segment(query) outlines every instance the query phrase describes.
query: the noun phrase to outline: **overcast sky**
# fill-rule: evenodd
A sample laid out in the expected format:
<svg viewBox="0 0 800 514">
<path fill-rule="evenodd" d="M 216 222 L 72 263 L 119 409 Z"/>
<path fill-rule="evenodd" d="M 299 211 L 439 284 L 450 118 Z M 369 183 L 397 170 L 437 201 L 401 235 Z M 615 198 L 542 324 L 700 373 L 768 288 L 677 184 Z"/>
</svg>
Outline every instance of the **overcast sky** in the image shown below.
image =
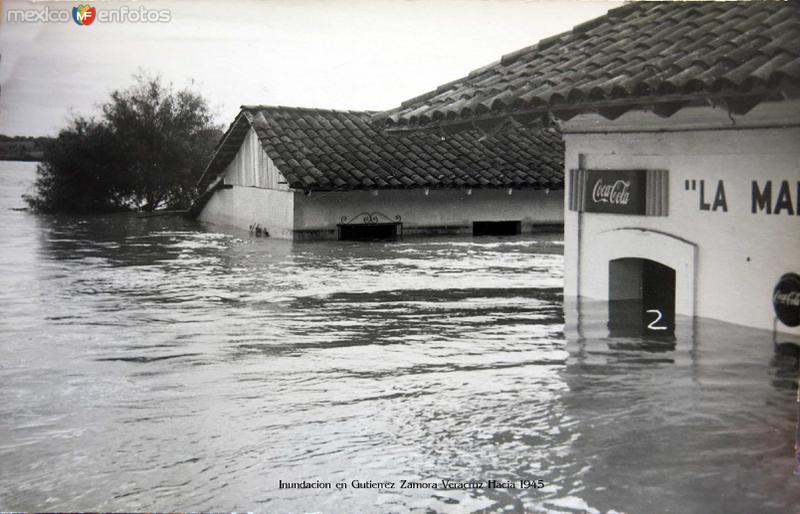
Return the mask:
<svg viewBox="0 0 800 514">
<path fill-rule="evenodd" d="M 75 23 L 9 22 L 6 13 L 11 9 L 71 9 L 80 2 L 34 2 L 23 0 L 0 0 L 4 20 L 0 24 L 0 133 L 12 135 L 54 135 L 71 113 L 92 114 L 113 89 L 128 87 L 137 69 L 158 73 L 177 86 L 193 85 L 210 100 L 221 123 L 229 123 L 243 103 L 350 109 L 384 110 L 498 59 L 502 55 L 572 27 L 622 4 L 609 1 L 434 0 L 274 0 L 210 1 L 146 0 L 135 2 L 97 1 L 90 4 L 99 10 L 127 7 L 170 10 L 170 23 L 94 23 L 83 27 Z"/>
</svg>

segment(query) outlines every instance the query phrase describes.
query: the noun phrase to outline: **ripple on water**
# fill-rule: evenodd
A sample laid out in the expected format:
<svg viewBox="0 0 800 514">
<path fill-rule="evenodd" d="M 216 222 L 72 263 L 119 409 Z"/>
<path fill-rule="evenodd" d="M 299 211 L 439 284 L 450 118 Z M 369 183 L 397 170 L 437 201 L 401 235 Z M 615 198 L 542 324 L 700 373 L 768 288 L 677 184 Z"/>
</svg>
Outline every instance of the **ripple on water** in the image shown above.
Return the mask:
<svg viewBox="0 0 800 514">
<path fill-rule="evenodd" d="M 721 324 L 698 322 L 694 330 L 671 341 L 608 337 L 605 321 L 584 308 L 582 333 L 566 327 L 562 305 L 563 241 L 557 236 L 410 239 L 396 243 L 297 243 L 235 236 L 179 218 L 122 216 L 107 218 L 38 217 L 1 208 L 0 231 L 8 249 L 0 253 L 0 304 L 3 308 L 0 373 L 0 507 L 4 510 L 195 510 L 517 512 L 673 511 L 780 512 L 800 503 L 796 479 L 789 476 L 796 371 L 790 357 L 775 357 L 763 335 Z M 344 490 L 327 493 L 277 489 L 278 481 L 520 480 L 542 478 L 542 489 L 410 490 Z M 27 183 L 9 178 L 33 169 L 0 164 L 0 199 L 12 206 Z"/>
</svg>

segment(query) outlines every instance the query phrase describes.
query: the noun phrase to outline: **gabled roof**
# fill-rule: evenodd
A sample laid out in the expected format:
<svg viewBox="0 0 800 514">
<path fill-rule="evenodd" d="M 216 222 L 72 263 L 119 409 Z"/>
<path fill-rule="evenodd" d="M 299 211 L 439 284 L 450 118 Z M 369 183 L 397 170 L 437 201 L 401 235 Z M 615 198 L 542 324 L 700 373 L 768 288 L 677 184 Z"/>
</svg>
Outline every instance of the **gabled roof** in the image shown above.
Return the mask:
<svg viewBox="0 0 800 514">
<path fill-rule="evenodd" d="M 563 144 L 557 131 L 534 132 L 525 130 L 484 137 L 483 133 L 473 130 L 444 138 L 430 133 L 419 133 L 401 136 L 387 135 L 371 124 L 372 112 L 340 111 L 286 107 L 244 106 L 223 137 L 198 184 L 203 191 L 220 176 L 236 154 L 250 128 L 254 129 L 263 148 L 292 188 L 303 190 L 340 190 L 406 188 L 518 188 L 563 189 Z"/>
<path fill-rule="evenodd" d="M 638 2 L 625 5 L 563 33 L 502 57 L 500 61 L 403 103 L 399 108 L 379 114 L 375 118 L 390 130 L 431 126 L 455 126 L 513 116 L 518 123 L 529 124 L 554 115 L 562 119 L 586 112 L 596 112 L 612 120 L 632 108 L 651 110 L 662 116 L 669 116 L 684 106 L 712 102 L 721 104 L 736 114 L 746 112 L 761 101 L 800 96 L 800 3 L 769 0 L 746 2 Z"/>
</svg>

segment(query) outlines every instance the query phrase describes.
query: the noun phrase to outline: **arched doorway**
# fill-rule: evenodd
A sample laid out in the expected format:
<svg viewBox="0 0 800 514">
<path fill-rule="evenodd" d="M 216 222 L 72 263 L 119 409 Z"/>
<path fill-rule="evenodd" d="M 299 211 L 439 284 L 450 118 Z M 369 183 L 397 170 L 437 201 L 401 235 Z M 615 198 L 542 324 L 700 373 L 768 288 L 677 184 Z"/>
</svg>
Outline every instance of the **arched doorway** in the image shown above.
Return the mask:
<svg viewBox="0 0 800 514">
<path fill-rule="evenodd" d="M 609 329 L 612 336 L 644 335 L 673 335 L 675 328 L 676 269 L 649 259 L 628 257 L 609 260 Z"/>
</svg>

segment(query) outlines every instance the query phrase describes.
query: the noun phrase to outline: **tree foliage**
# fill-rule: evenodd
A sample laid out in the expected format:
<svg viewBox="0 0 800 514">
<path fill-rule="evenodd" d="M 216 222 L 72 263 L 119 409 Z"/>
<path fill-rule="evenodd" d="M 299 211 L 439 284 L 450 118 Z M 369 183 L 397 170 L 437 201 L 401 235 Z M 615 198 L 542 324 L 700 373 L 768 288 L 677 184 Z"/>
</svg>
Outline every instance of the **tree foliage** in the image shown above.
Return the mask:
<svg viewBox="0 0 800 514">
<path fill-rule="evenodd" d="M 133 209 L 150 211 L 163 208 L 180 209 L 188 207 L 196 193 L 195 184 L 210 157 L 222 130 L 214 124 L 207 100 L 190 89 L 174 90 L 171 85 L 165 85 L 160 78 L 139 74 L 133 87 L 112 92 L 109 100 L 101 106 L 101 118 L 74 117 L 53 141 L 45 145 L 43 159 L 37 169 L 36 194 L 25 198 L 31 208 L 42 212 L 101 213 Z"/>
</svg>

